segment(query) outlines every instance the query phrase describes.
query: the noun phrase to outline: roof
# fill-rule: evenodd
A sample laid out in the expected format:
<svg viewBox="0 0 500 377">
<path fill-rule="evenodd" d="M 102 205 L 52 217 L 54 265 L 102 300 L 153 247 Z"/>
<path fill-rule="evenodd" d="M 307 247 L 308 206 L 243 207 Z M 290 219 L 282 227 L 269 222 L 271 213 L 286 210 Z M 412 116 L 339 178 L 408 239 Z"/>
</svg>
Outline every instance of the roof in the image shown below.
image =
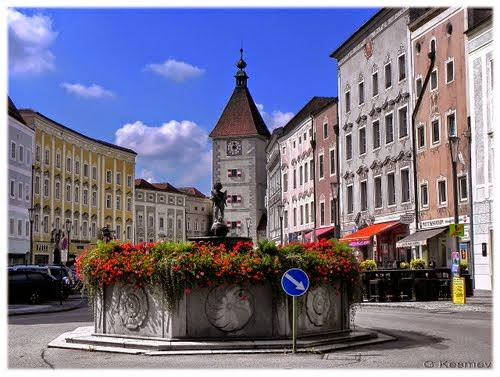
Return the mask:
<svg viewBox="0 0 500 377">
<path fill-rule="evenodd" d="M 179 190 L 169 183 L 168 182 L 158 183 L 151 183 L 141 178 L 142 179 L 135 179 L 134 182 L 136 188 L 140 188 L 154 190 L 164 191 L 178 193 L 182 193 Z"/>
<path fill-rule="evenodd" d="M 241 136 L 260 135 L 266 138 L 270 138 L 270 133 L 261 115 L 256 106 L 251 94 L 246 86 L 237 86 L 234 90 L 225 108 L 216 125 L 209 135 L 211 138 L 227 136 Z"/>
<path fill-rule="evenodd" d="M 168 182 L 164 182 L 162 183 L 152 183 L 152 185 L 156 188 L 164 191 L 168 191 L 173 192 L 180 193 L 180 191 L 169 183 Z"/>
<path fill-rule="evenodd" d="M 310 117 L 310 115 L 316 112 L 337 99 L 337 97 L 321 97 L 315 96 L 283 127 L 283 134 L 287 134 L 290 132 L 299 124 L 306 118 Z"/>
<path fill-rule="evenodd" d="M 26 125 L 26 123 L 19 112 L 15 105 L 9 96 L 8 97 L 8 115 L 12 117 L 22 123 Z"/>
<path fill-rule="evenodd" d="M 385 222 L 371 225 L 364 228 L 358 231 L 344 237 L 338 241 L 343 242 L 349 243 L 354 242 L 369 241 L 372 236 L 389 229 L 396 225 L 401 223 L 398 221 L 393 221 L 391 222 Z"/>
<path fill-rule="evenodd" d="M 31 112 L 49 121 L 66 130 L 74 133 L 91 141 L 99 143 L 105 146 L 119 150 L 136 155 L 138 154 L 134 151 L 134 150 L 116 145 L 114 144 L 97 139 L 90 137 L 63 125 L 44 115 L 31 109 L 20 109 L 20 111 Z"/>
<path fill-rule="evenodd" d="M 202 198 L 207 198 L 207 196 L 206 196 L 197 189 L 194 187 L 178 187 L 177 189 L 182 192 L 188 195 L 197 197 Z"/>
</svg>

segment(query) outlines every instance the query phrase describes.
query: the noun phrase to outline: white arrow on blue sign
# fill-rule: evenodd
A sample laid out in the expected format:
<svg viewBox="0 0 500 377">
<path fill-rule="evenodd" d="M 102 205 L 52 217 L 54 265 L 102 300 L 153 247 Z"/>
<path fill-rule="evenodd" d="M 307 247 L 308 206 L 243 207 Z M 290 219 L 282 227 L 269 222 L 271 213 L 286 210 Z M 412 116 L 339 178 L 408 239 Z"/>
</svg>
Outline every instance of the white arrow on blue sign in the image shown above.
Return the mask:
<svg viewBox="0 0 500 377">
<path fill-rule="evenodd" d="M 307 274 L 303 270 L 296 268 L 292 268 L 285 272 L 281 280 L 282 288 L 288 295 L 293 296 L 300 296 L 304 294 L 308 290 L 309 286 L 309 280 Z"/>
</svg>

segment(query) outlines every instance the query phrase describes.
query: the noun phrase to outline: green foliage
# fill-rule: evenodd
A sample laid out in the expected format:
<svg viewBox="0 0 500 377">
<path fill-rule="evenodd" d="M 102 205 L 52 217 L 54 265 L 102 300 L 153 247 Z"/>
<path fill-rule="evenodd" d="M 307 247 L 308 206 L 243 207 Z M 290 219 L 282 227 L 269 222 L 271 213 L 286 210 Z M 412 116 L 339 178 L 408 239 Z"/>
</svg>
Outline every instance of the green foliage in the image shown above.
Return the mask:
<svg viewBox="0 0 500 377">
<path fill-rule="evenodd" d="M 206 287 L 237 283 L 263 284 L 268 281 L 274 288 L 279 285 L 282 274 L 290 268 L 301 268 L 308 274 L 311 286 L 341 280 L 351 301 L 355 300 L 361 283 L 359 266 L 350 248 L 340 242 L 323 240 L 315 243 L 294 244 L 278 247 L 273 242 L 261 241 L 255 250 L 250 242 L 238 242 L 234 248 L 227 250 L 224 245 L 215 246 L 203 243 L 179 242 L 174 243 L 164 242 L 138 245 L 111 243 L 99 243 L 95 248 L 88 250 L 78 257 L 75 266 L 90 296 L 95 296 L 99 288 L 107 284 L 131 284 L 141 287 L 147 285 L 161 294 L 166 298 L 167 310 L 172 311 L 184 293 L 196 287 Z"/>
<path fill-rule="evenodd" d="M 459 264 L 460 270 L 461 271 L 467 271 L 468 269 L 468 262 L 464 260 L 460 260 Z"/>
<path fill-rule="evenodd" d="M 377 270 L 378 268 L 376 262 L 373 260 L 368 259 L 363 261 L 359 263 L 361 269 L 366 270 Z"/>
<path fill-rule="evenodd" d="M 410 264 L 406 262 L 401 262 L 400 267 L 402 269 L 406 269 L 410 268 Z"/>
<path fill-rule="evenodd" d="M 425 269 L 426 267 L 426 263 L 424 259 L 418 258 L 410 261 L 410 268 L 413 270 Z"/>
</svg>

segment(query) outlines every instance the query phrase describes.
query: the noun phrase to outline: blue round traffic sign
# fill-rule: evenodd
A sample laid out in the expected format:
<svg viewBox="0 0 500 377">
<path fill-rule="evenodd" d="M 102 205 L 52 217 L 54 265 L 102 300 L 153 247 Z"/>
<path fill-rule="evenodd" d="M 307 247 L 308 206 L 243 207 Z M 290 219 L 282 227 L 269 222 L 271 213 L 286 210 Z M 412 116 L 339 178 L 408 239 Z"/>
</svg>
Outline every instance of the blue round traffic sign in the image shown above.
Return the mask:
<svg viewBox="0 0 500 377">
<path fill-rule="evenodd" d="M 293 296 L 300 296 L 304 294 L 308 290 L 309 284 L 309 280 L 307 274 L 302 270 L 297 268 L 293 268 L 286 271 L 283 275 L 281 280 L 282 288 L 288 295 Z"/>
</svg>

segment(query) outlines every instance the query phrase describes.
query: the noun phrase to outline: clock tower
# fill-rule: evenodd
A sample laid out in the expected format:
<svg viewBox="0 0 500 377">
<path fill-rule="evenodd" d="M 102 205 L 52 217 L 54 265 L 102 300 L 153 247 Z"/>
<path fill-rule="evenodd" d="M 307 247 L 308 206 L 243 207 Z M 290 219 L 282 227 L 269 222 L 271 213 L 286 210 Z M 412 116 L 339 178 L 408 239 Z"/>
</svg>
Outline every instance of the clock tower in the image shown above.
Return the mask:
<svg viewBox="0 0 500 377">
<path fill-rule="evenodd" d="M 254 244 L 259 240 L 258 231 L 259 225 L 265 229 L 266 216 L 265 197 L 267 183 L 266 176 L 266 155 L 265 150 L 270 134 L 251 96 L 247 86 L 248 77 L 244 69 L 247 65 L 243 58 L 243 49 L 239 49 L 241 56 L 236 65 L 238 70 L 235 76 L 236 80 L 236 86 L 217 123 L 209 136 L 213 142 L 213 164 L 212 174 L 213 184 L 221 182 L 223 191 L 227 191 L 227 206 L 225 210 L 224 219 L 229 229 L 229 234 L 251 237 Z"/>
</svg>

